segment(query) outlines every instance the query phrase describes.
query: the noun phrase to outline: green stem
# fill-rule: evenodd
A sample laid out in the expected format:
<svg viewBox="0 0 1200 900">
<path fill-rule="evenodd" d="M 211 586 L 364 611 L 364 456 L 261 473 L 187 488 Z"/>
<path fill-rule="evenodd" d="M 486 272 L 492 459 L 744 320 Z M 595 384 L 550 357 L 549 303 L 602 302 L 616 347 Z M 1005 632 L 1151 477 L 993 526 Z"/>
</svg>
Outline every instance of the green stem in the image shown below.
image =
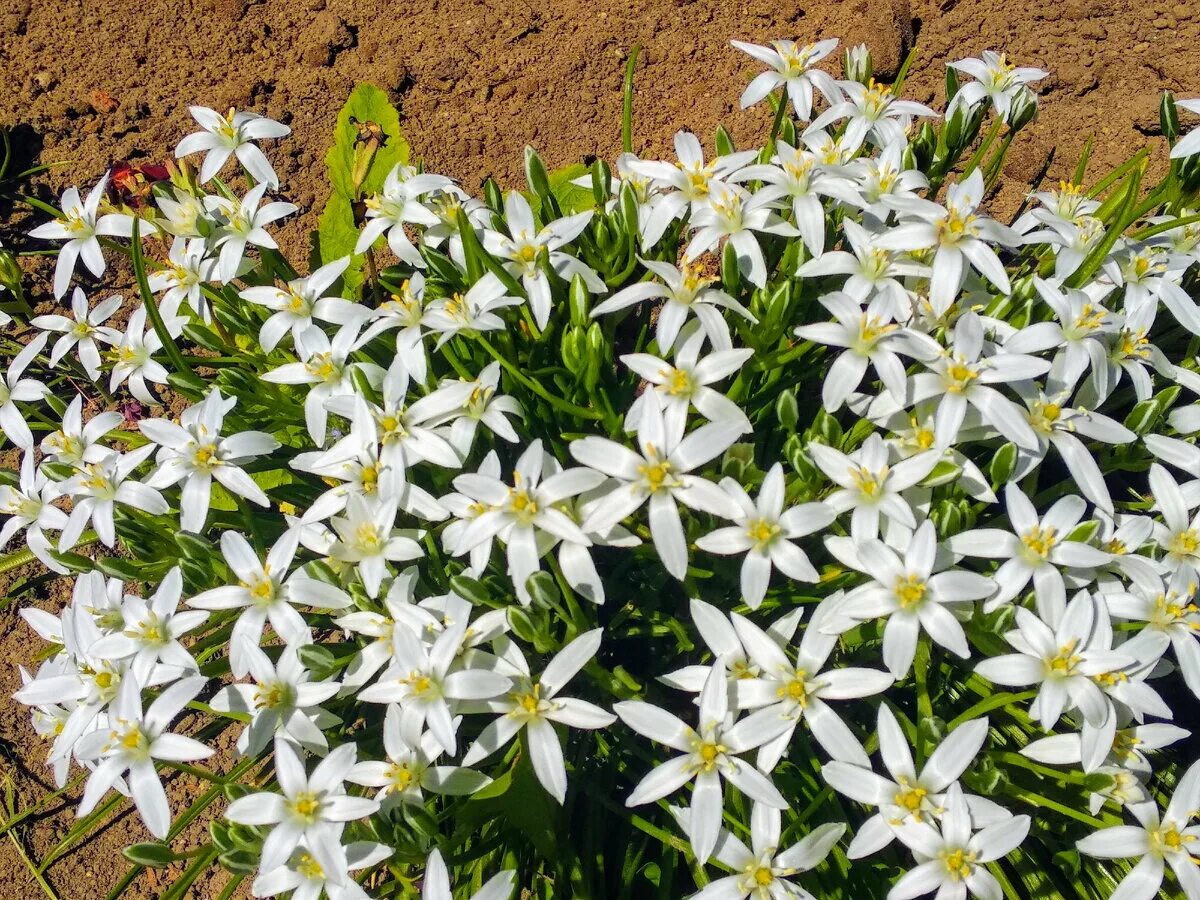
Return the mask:
<svg viewBox="0 0 1200 900">
<path fill-rule="evenodd" d="M 626 64 L 623 92 L 622 137 L 623 152 L 632 153 L 632 124 L 633 84 L 636 65 L 641 49 L 641 44 L 639 43 L 633 46 Z"/>
</svg>

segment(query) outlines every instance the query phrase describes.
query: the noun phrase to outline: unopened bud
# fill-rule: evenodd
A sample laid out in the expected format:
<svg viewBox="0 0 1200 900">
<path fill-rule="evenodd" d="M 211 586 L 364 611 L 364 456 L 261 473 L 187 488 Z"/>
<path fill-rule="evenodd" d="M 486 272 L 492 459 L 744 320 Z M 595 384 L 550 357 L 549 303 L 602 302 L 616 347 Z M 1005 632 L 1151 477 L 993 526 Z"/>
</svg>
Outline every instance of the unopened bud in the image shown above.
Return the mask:
<svg viewBox="0 0 1200 900">
<path fill-rule="evenodd" d="M 1022 88 L 1020 92 L 1012 99 L 1008 114 L 1005 119 L 1006 123 L 1013 132 L 1019 131 L 1037 118 L 1038 106 L 1036 96 L 1027 88 Z"/>
<path fill-rule="evenodd" d="M 873 63 L 871 54 L 866 44 L 860 44 L 846 49 L 843 56 L 843 67 L 846 80 L 867 84 L 873 76 Z"/>
</svg>

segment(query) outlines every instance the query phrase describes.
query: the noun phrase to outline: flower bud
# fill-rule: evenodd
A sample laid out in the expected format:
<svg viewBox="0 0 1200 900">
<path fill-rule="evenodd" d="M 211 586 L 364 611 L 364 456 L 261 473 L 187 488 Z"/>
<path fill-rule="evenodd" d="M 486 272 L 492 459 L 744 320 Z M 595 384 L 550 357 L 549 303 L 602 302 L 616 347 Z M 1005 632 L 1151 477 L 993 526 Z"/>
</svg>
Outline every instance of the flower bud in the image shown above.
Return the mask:
<svg viewBox="0 0 1200 900">
<path fill-rule="evenodd" d="M 13 294 L 19 296 L 21 292 L 22 271 L 17 261 L 16 255 L 6 249 L 0 249 L 0 285 Z"/>
<path fill-rule="evenodd" d="M 610 196 L 612 187 L 612 178 L 611 169 L 605 161 L 598 159 L 593 162 L 590 170 L 593 196 L 597 207 L 603 208 Z"/>
<path fill-rule="evenodd" d="M 1159 115 L 1161 131 L 1169 144 L 1173 145 L 1180 135 L 1180 127 L 1177 109 L 1173 95 L 1170 91 L 1164 91 L 1160 102 Z"/>
<path fill-rule="evenodd" d="M 1006 123 L 1013 132 L 1017 132 L 1037 119 L 1038 107 L 1036 96 L 1027 88 L 1023 88 L 1012 100 L 1008 114 L 1005 119 Z"/>
<path fill-rule="evenodd" d="M 784 428 L 789 430 L 794 428 L 798 421 L 799 417 L 798 405 L 795 394 L 792 390 L 785 390 L 776 398 L 775 411 L 779 423 Z"/>
<path fill-rule="evenodd" d="M 741 274 L 739 269 L 736 249 L 730 241 L 726 241 L 721 256 L 721 278 L 723 289 L 731 295 L 736 296 L 739 290 L 741 282 Z"/>
<path fill-rule="evenodd" d="M 503 193 L 495 180 L 489 176 L 485 181 L 483 185 L 483 195 L 486 203 L 493 211 L 499 214 L 503 214 L 504 206 Z"/>
<path fill-rule="evenodd" d="M 732 137 L 722 124 L 717 126 L 715 138 L 715 145 L 716 151 L 719 156 L 724 156 L 729 155 L 735 152 L 735 146 Z"/>
<path fill-rule="evenodd" d="M 571 280 L 569 292 L 569 300 L 570 320 L 573 326 L 584 328 L 589 324 L 589 314 L 590 300 L 588 288 L 581 275 L 576 273 Z"/>
<path fill-rule="evenodd" d="M 524 159 L 526 180 L 532 192 L 537 196 L 544 199 L 552 194 L 546 170 L 539 156 L 531 146 L 526 146 Z"/>
<path fill-rule="evenodd" d="M 1006 443 L 996 451 L 991 462 L 989 473 L 993 486 L 998 487 L 1007 483 L 1011 480 L 1015 467 L 1017 456 L 1017 447 L 1012 441 Z"/>
<path fill-rule="evenodd" d="M 563 330 L 560 346 L 562 361 L 565 368 L 578 378 L 582 377 L 584 373 L 586 343 L 585 332 L 582 327 L 572 325 Z"/>
<path fill-rule="evenodd" d="M 552 609 L 558 605 L 561 599 L 561 594 L 550 572 L 540 571 L 530 575 L 526 583 L 526 587 L 533 603 L 536 607 L 544 609 Z"/>
<path fill-rule="evenodd" d="M 592 322 L 586 333 L 585 364 L 583 381 L 585 390 L 590 391 L 594 389 L 599 380 L 601 372 L 608 360 L 608 346 L 598 322 Z"/>
<path fill-rule="evenodd" d="M 871 54 L 866 44 L 860 44 L 846 49 L 843 55 L 843 67 L 846 80 L 867 84 L 873 77 L 873 63 Z"/>
</svg>

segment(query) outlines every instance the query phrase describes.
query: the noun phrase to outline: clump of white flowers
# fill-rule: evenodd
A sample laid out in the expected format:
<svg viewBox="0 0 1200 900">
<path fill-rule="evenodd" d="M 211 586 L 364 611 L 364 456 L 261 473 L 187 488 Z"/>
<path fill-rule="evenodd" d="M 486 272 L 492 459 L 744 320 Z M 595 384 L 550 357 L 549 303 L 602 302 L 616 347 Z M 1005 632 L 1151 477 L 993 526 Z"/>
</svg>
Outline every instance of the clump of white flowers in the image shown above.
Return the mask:
<svg viewBox="0 0 1200 900">
<path fill-rule="evenodd" d="M 329 158 L 333 188 L 306 276 L 284 257 L 270 231 L 297 208 L 273 197 L 280 183 L 260 143 L 290 130 L 254 113 L 191 108 L 202 130 L 179 141 L 175 166 L 140 209 L 124 205 L 106 183 L 63 193 L 61 214 L 31 236 L 62 243 L 51 292 L 71 307 L 34 317 L 14 299 L 0 361 L 0 427 L 21 464 L 0 478 L 6 570 L 28 558 L 75 579 L 72 599 L 58 614 L 27 608 L 24 619 L 52 648 L 15 697 L 31 708 L 56 784 L 87 778 L 79 813 L 101 822 L 112 790 L 130 796 L 154 840 L 126 851 L 138 867 L 188 859 L 178 896 L 210 865 L 223 865 L 257 897 L 700 897 L 704 900 L 1133 898 L 1200 897 L 1200 775 L 1187 729 L 1200 695 L 1200 415 L 1197 349 L 1200 344 L 1200 129 L 1180 139 L 1179 114 L 1200 102 L 1162 102 L 1172 166 L 1159 185 L 1144 186 L 1145 160 L 1034 192 L 1011 225 L 993 216 L 986 201 L 1011 144 L 1034 115 L 1041 72 L 992 53 L 950 64 L 944 115 L 875 80 L 865 47 L 848 51 L 838 80 L 830 41 L 736 46 L 767 67 L 742 94 L 742 106 L 770 101 L 775 121 L 763 146 L 738 149 L 722 129 L 710 151 L 681 131 L 675 160 L 638 159 L 628 138 L 620 160 L 551 173 L 527 150 L 528 192 L 486 184 L 480 199 L 409 160 L 394 110 L 368 85 L 355 92 Z M 130 256 L 140 296 L 116 297 L 95 281 L 117 254 Z M 160 782 L 178 770 L 214 784 L 185 815 Z M 203 813 L 213 821 L 199 846 L 181 843 L 182 826 Z"/>
</svg>

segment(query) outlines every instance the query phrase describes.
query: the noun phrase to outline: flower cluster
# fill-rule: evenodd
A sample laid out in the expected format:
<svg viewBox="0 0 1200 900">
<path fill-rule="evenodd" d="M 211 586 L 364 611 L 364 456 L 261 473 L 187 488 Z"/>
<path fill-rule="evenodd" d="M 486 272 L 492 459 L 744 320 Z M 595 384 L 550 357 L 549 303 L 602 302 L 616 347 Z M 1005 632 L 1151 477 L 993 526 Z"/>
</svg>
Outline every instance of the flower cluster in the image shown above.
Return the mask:
<svg viewBox="0 0 1200 900">
<path fill-rule="evenodd" d="M 408 161 L 383 122 L 363 122 L 333 180 L 349 194 L 350 240 L 323 222 L 311 275 L 297 273 L 269 232 L 297 207 L 271 197 L 280 183 L 259 143 L 289 130 L 259 115 L 191 108 L 202 130 L 179 141 L 171 174 L 139 209 L 107 205 L 105 185 L 63 193 L 60 217 L 31 233 L 61 243 L 52 294 L 71 297 L 71 314 L 15 315 L 0 391 L 0 426 L 21 463 L 0 485 L 1 535 L 75 583 L 61 612 L 22 611 L 52 651 L 16 694 L 49 742 L 48 763 L 60 788 L 82 766 L 84 817 L 113 790 L 130 796 L 157 841 L 177 841 L 182 826 L 159 778 L 179 769 L 220 784 L 230 799 L 196 860 L 225 864 L 260 897 L 475 896 L 686 896 L 723 900 L 867 896 L 1151 898 L 1161 889 L 1200 899 L 1200 765 L 1189 764 L 1182 721 L 1200 694 L 1200 480 L 1200 404 L 1175 406 L 1183 391 L 1198 396 L 1199 130 L 1177 141 L 1167 178 L 1144 195 L 1141 158 L 1085 188 L 1084 177 L 1035 194 L 1010 225 L 990 215 L 985 199 L 1046 75 L 991 53 L 950 64 L 945 116 L 874 80 L 865 47 L 847 51 L 840 80 L 818 65 L 837 43 L 735 45 L 768 68 L 745 89 L 743 107 L 770 99 L 777 115 L 764 147 L 738 151 L 722 130 L 710 155 L 695 134 L 679 132 L 670 162 L 634 156 L 551 175 L 527 152 L 528 193 L 485 185 L 482 199 Z M 108 253 L 129 255 L 141 297 L 88 296 Z M 200 766 L 228 730 L 239 760 Z M 151 409 L 145 416 L 118 413 L 124 391 Z M 1164 133 L 1178 139 L 1178 107 L 1167 97 Z"/>
</svg>

